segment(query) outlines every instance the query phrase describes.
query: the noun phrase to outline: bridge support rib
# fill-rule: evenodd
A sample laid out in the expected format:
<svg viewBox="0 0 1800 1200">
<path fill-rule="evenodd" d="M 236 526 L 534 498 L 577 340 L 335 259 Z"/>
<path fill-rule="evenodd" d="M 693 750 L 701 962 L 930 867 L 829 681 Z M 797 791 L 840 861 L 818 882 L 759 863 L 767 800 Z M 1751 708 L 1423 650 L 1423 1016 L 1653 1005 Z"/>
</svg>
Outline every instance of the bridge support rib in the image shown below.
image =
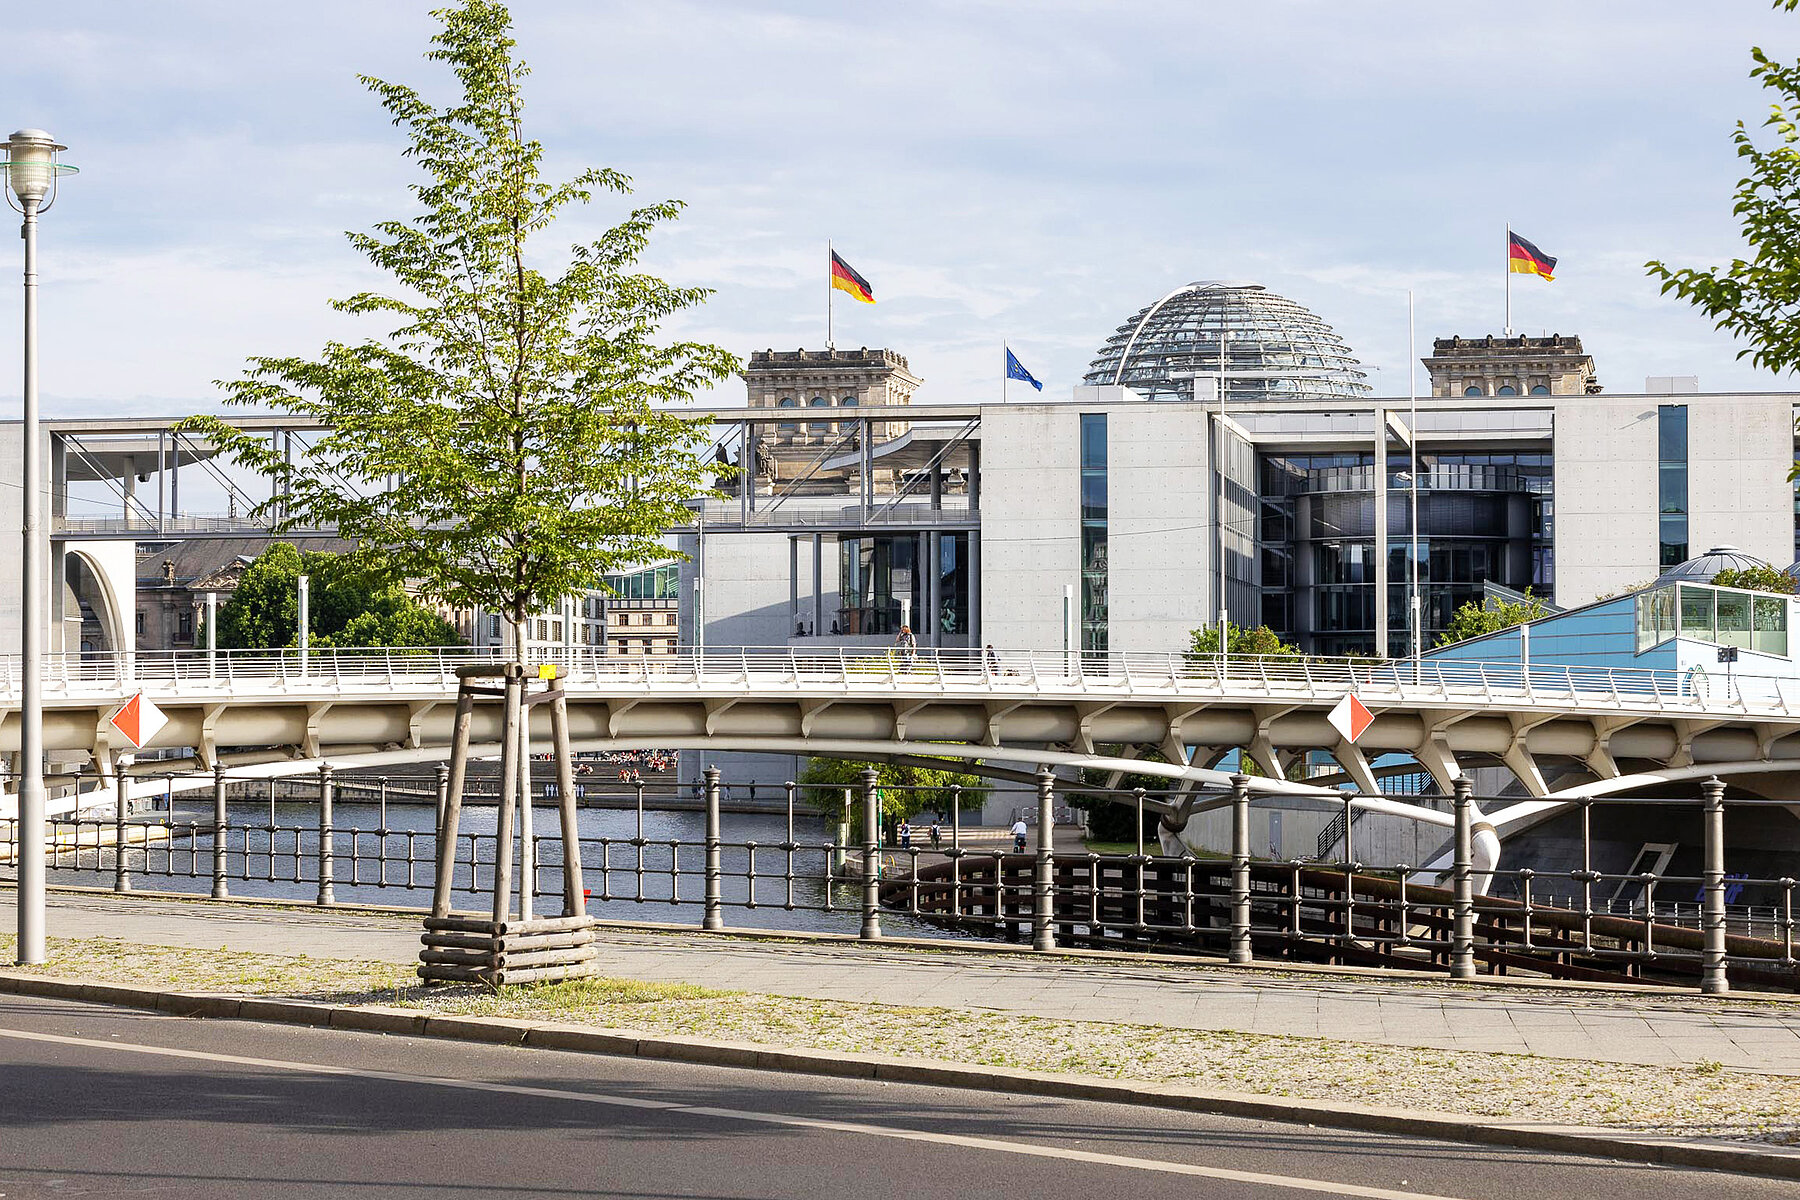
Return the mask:
<svg viewBox="0 0 1800 1200">
<path fill-rule="evenodd" d="M 1038 798 L 1036 863 L 1034 877 L 1033 949 L 1039 951 L 1054 951 L 1056 947 L 1054 923 L 1054 817 L 1053 804 L 1055 775 L 1045 769 L 1037 775 Z"/>
</svg>

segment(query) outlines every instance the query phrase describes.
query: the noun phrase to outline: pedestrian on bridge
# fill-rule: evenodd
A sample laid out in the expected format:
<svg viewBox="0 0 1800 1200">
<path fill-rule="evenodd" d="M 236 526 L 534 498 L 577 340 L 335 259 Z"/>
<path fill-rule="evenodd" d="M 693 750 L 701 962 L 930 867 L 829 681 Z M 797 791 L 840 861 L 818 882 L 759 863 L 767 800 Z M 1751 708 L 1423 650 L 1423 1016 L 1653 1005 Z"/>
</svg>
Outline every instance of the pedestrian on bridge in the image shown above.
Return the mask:
<svg viewBox="0 0 1800 1200">
<path fill-rule="evenodd" d="M 1026 850 L 1028 829 L 1022 817 L 1018 817 L 1011 827 L 1014 843 L 1013 849 L 1015 853 L 1022 853 Z"/>
<path fill-rule="evenodd" d="M 928 830 L 932 848 L 935 852 L 941 848 L 941 833 L 940 818 L 934 815 L 930 823 Z"/>
</svg>

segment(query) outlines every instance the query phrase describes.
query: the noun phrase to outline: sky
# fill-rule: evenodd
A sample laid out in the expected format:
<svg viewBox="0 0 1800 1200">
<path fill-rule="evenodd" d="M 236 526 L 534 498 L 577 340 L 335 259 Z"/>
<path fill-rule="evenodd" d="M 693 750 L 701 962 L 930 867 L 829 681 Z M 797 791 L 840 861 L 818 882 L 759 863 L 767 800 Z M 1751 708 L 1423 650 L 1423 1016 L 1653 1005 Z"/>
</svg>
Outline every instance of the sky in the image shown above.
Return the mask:
<svg viewBox="0 0 1800 1200">
<path fill-rule="evenodd" d="M 1190 279 L 1252 279 L 1315 310 L 1352 345 L 1379 395 L 1407 394 L 1407 290 L 1414 292 L 1419 353 L 1436 337 L 1501 332 L 1506 222 L 1560 262 L 1554 282 L 1516 276 L 1512 312 L 1519 332 L 1580 334 L 1610 391 L 1641 391 L 1645 375 L 1695 374 L 1706 391 L 1792 386 L 1737 359 L 1741 346 L 1644 275 L 1646 259 L 1705 267 L 1743 251 L 1729 208 L 1739 169 L 1729 137 L 1737 120 L 1759 125 L 1770 99 L 1748 76 L 1751 46 L 1800 58 L 1800 16 L 1772 12 L 1765 0 L 1358 1 L 1114 0 L 806 2 L 522 0 L 514 6 L 518 54 L 528 63 L 527 132 L 542 142 L 553 177 L 604 164 L 631 175 L 639 202 L 679 197 L 687 209 L 652 242 L 645 265 L 673 281 L 717 290 L 668 329 L 736 352 L 824 344 L 826 239 L 873 284 L 877 305 L 837 304 L 837 345 L 895 348 L 925 381 L 921 403 L 998 399 L 1004 340 L 1053 396 L 1066 396 L 1108 334 L 1144 305 Z M 79 169 L 41 226 L 42 402 L 46 416 L 161 416 L 213 410 L 250 355 L 305 352 L 373 330 L 328 308 L 328 299 L 384 285 L 343 234 L 413 213 L 403 139 L 357 76 L 407 81 L 441 102 L 454 98 L 447 70 L 422 58 L 434 26 L 427 4 L 404 0 L 249 5 L 237 0 L 68 1 L 20 8 L 10 19 L 4 119 L 53 132 Z M 608 197 L 555 226 L 544 252 L 595 236 L 629 203 Z M 18 400 L 18 339 L 0 337 L 0 396 Z M 17 287 L 0 288 L 0 329 L 19 328 Z M 726 404 L 742 397 L 735 380 L 707 398 Z"/>
</svg>

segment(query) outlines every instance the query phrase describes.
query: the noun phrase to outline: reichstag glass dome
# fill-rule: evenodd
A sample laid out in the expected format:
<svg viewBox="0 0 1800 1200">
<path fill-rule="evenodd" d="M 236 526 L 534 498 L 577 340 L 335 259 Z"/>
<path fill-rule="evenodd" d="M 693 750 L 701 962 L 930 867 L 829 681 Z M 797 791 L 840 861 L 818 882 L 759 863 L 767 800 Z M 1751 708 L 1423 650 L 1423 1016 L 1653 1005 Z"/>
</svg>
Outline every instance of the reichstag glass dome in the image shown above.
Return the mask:
<svg viewBox="0 0 1800 1200">
<path fill-rule="evenodd" d="M 1359 362 L 1332 328 L 1306 308 L 1251 282 L 1201 281 L 1188 284 L 1136 313 L 1110 336 L 1091 364 L 1083 383 L 1104 385 L 1121 384 L 1153 400 L 1191 400 L 1196 392 L 1192 374 L 1218 372 L 1221 332 L 1225 333 L 1226 396 L 1232 402 L 1355 398 L 1371 391 Z M 1215 395 L 1210 384 L 1202 384 L 1203 396 Z"/>
</svg>

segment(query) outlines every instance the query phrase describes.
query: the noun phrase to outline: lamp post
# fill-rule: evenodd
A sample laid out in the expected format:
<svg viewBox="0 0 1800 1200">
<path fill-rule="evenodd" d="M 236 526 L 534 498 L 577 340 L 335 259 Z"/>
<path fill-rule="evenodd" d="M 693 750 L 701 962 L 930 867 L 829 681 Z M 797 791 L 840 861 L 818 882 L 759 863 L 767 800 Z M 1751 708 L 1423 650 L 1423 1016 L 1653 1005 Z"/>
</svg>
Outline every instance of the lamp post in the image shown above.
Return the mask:
<svg viewBox="0 0 1800 1200">
<path fill-rule="evenodd" d="M 42 130 L 28 129 L 12 133 L 6 145 L 7 201 L 23 215 L 24 267 L 22 462 L 23 466 L 22 537 L 20 768 L 18 787 L 17 887 L 17 962 L 22 965 L 40 964 L 46 959 L 45 874 L 45 797 L 43 779 L 42 697 L 43 609 L 46 582 L 40 541 L 41 479 L 37 377 L 36 240 L 38 215 L 55 203 L 57 176 L 75 170 L 56 161 L 63 148 Z"/>
</svg>

